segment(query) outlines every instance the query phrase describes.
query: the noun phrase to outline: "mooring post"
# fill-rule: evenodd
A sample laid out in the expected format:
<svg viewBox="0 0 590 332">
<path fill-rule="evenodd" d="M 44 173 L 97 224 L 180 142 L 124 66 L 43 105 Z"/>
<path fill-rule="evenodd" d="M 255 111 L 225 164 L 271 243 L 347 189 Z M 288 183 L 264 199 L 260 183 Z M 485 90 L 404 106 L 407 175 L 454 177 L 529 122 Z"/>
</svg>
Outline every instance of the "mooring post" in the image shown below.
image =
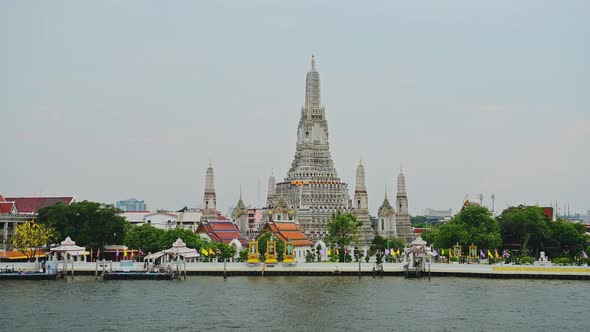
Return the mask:
<svg viewBox="0 0 590 332">
<path fill-rule="evenodd" d="M 223 275 L 224 279 L 227 279 L 227 273 L 226 266 L 227 258 L 224 258 L 224 270 Z"/>
<path fill-rule="evenodd" d="M 361 278 L 361 260 L 359 256 L 358 263 L 359 263 L 358 266 L 358 275 L 360 281 Z"/>
</svg>

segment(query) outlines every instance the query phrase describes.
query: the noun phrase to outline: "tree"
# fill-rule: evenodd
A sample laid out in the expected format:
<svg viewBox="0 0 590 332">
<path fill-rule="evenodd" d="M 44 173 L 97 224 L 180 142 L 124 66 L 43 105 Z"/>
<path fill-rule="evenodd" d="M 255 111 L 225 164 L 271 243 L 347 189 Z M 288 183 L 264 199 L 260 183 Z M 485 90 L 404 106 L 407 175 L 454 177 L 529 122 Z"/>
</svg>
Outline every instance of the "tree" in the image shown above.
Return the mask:
<svg viewBox="0 0 590 332">
<path fill-rule="evenodd" d="M 37 248 L 47 245 L 53 236 L 54 230 L 47 226 L 30 221 L 19 225 L 17 225 L 15 233 L 12 240 L 15 247 L 27 257 L 27 260 L 36 259 Z"/>
<path fill-rule="evenodd" d="M 340 247 L 339 254 L 340 254 L 339 261 L 344 263 L 346 256 L 345 248 L 352 242 L 358 241 L 358 229 L 362 224 L 356 217 L 356 216 L 350 213 L 342 213 L 338 210 L 332 217 L 331 221 L 327 224 L 328 234 L 326 240 L 332 243 L 336 244 Z"/>
<path fill-rule="evenodd" d="M 162 238 L 165 232 L 164 230 L 156 228 L 148 224 L 144 224 L 139 226 L 133 225 L 128 228 L 124 241 L 124 244 L 131 248 L 136 248 L 146 252 L 154 253 L 164 249 L 162 245 Z"/>
<path fill-rule="evenodd" d="M 549 235 L 549 221 L 541 208 L 536 206 L 527 206 L 522 205 L 515 207 L 510 207 L 503 211 L 498 218 L 501 228 L 501 232 L 504 243 L 508 245 L 513 244 L 518 244 L 525 254 L 529 247 L 537 251 L 541 250 L 544 246 L 544 241 Z"/>
<path fill-rule="evenodd" d="M 223 260 L 228 259 L 234 257 L 236 253 L 236 249 L 235 247 L 225 243 L 219 242 L 212 242 L 211 244 L 214 248 L 213 250 L 216 252 L 217 258 Z M 217 252 L 219 251 L 220 253 Z"/>
<path fill-rule="evenodd" d="M 499 223 L 493 218 L 487 208 L 475 205 L 472 205 L 465 208 L 448 222 L 427 231 L 423 232 L 423 238 L 427 241 L 441 248 L 449 248 L 458 243 L 465 244 L 469 244 L 473 243 L 481 248 L 496 248 L 500 246 L 502 242 Z"/>
<path fill-rule="evenodd" d="M 566 254 L 572 258 L 581 252 L 586 244 L 587 238 L 584 225 L 578 224 L 563 220 L 557 220 L 557 221 L 549 223 L 549 231 L 548 233 L 550 237 L 549 241 L 553 244 L 559 246 L 562 253 Z"/>
<path fill-rule="evenodd" d="M 174 229 L 166 230 L 162 235 L 160 239 L 160 248 L 165 249 L 170 248 L 179 237 L 183 242 L 190 248 L 200 248 L 207 245 L 202 239 L 196 234 L 189 230 L 181 228 L 176 228 Z"/>
<path fill-rule="evenodd" d="M 87 201 L 83 201 L 67 205 L 60 203 L 40 209 L 37 222 L 54 229 L 55 240 L 62 241 L 69 235 L 79 245 L 96 249 L 101 248 L 108 244 L 119 244 L 123 242 L 128 223 L 120 214 L 121 210 L 117 209 L 111 205 Z"/>
</svg>

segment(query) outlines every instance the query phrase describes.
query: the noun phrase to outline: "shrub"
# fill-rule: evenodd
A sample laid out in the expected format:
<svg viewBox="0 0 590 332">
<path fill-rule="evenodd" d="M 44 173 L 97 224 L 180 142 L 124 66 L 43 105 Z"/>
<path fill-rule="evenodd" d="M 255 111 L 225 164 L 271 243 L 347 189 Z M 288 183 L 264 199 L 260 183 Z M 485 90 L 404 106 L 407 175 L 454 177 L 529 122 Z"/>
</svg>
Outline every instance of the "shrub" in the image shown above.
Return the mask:
<svg viewBox="0 0 590 332">
<path fill-rule="evenodd" d="M 533 257 L 527 256 L 522 256 L 520 260 L 521 264 L 533 264 L 535 260 Z"/>
<path fill-rule="evenodd" d="M 455 256 L 454 256 L 450 258 L 450 261 L 453 262 L 457 262 L 458 260 L 459 259 Z"/>
</svg>

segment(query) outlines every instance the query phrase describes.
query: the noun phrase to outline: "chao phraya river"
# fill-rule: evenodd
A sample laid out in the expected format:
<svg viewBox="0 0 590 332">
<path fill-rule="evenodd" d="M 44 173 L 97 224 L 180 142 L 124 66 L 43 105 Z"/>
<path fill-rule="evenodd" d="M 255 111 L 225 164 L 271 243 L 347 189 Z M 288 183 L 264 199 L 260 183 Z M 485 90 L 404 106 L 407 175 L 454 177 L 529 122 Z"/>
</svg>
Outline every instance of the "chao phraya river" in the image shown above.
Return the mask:
<svg viewBox="0 0 590 332">
<path fill-rule="evenodd" d="M 1 281 L 0 286 L 1 308 L 0 331 L 82 331 L 253 330 L 378 331 L 582 331 L 589 329 L 587 312 L 590 301 L 589 282 L 583 281 L 539 280 L 505 280 L 440 277 L 431 279 L 409 280 L 398 277 L 375 278 L 365 277 L 360 281 L 354 277 L 232 277 L 224 281 L 222 277 L 190 277 L 181 281 L 95 281 L 93 277 L 81 276 L 71 281 Z"/>
</svg>

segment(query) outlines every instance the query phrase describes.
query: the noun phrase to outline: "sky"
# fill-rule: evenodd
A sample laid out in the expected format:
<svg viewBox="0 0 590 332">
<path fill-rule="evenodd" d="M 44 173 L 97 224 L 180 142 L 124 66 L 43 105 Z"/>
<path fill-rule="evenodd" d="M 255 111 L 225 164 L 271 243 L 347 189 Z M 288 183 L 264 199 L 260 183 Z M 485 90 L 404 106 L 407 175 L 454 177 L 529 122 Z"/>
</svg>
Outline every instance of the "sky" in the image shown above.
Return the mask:
<svg viewBox="0 0 590 332">
<path fill-rule="evenodd" d="M 218 209 L 224 213 L 238 201 L 241 185 L 245 203 L 257 207 L 265 203 L 267 178 L 273 173 L 279 181 L 285 177 L 295 154 L 296 134 L 311 55 L 315 53 L 321 78 L 322 99 L 329 124 L 331 152 L 338 173 L 353 195 L 356 167 L 361 158 L 366 168 L 370 210 L 375 215 L 386 190 L 390 199 L 395 197 L 397 173 L 404 168 L 411 214 L 421 214 L 426 208 L 459 210 L 465 196 L 484 195 L 484 204 L 489 206 L 491 193 L 495 194 L 497 211 L 516 204 L 569 204 L 572 213 L 590 211 L 590 42 L 590 1 L 507 1 L 480 2 L 466 1 L 290 1 L 99 1 L 0 1 L 0 139 L 4 148 L 0 161 L 0 193 L 6 196 L 57 195 L 110 203 L 132 197 L 146 201 L 150 210 L 202 206 L 206 167 L 210 160 L 215 168 Z"/>
</svg>

